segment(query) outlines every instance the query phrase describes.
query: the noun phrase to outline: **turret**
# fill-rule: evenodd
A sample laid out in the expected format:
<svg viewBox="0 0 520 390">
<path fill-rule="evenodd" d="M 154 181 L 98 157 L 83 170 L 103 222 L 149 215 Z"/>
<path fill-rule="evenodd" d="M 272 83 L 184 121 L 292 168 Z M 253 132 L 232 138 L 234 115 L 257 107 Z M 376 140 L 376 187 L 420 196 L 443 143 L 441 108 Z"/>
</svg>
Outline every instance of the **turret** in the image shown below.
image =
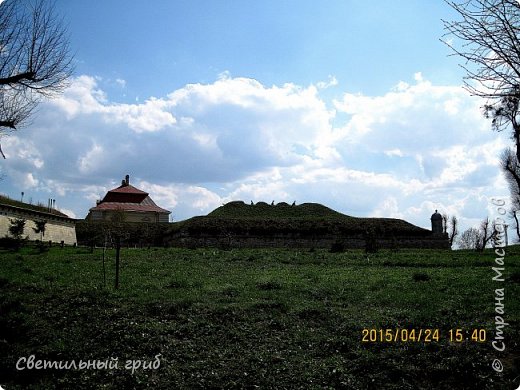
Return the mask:
<svg viewBox="0 0 520 390">
<path fill-rule="evenodd" d="M 437 234 L 442 234 L 443 232 L 443 220 L 442 215 L 438 213 L 438 210 L 435 210 L 435 212 L 431 217 L 432 233 Z"/>
</svg>

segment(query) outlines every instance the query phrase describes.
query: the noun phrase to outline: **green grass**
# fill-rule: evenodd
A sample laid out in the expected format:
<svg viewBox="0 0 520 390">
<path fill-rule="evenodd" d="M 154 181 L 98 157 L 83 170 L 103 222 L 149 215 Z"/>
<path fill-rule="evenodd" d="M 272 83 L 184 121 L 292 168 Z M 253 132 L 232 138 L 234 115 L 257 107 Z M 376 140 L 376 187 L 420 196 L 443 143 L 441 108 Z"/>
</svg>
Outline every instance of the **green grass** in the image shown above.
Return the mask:
<svg viewBox="0 0 520 390">
<path fill-rule="evenodd" d="M 246 204 L 242 201 L 232 201 L 214 210 L 207 215 L 210 217 L 248 219 L 275 219 L 280 218 L 313 219 L 317 218 L 324 219 L 352 218 L 331 209 L 318 203 L 306 203 L 292 206 L 284 202 L 279 203 L 274 205 L 270 205 L 264 202 L 259 202 L 253 205 Z"/>
<path fill-rule="evenodd" d="M 402 250 L 398 252 L 382 251 L 368 257 L 361 251 L 334 253 L 275 249 L 257 250 L 178 249 L 122 250 L 121 288 L 114 291 L 114 251 L 106 252 L 106 285 L 103 281 L 101 249 L 91 254 L 86 249 L 54 248 L 40 255 L 33 248 L 24 248 L 19 253 L 0 252 L 0 384 L 8 388 L 94 388 L 103 384 L 108 388 L 255 388 L 436 389 L 493 389 L 514 388 L 520 381 L 520 299 L 520 247 L 511 247 L 506 250 L 506 283 L 492 281 L 493 253 L 480 254 L 464 251 Z M 157 370 L 138 370 L 133 374 L 127 370 L 15 370 L 17 358 L 34 354 L 40 359 L 69 361 L 118 357 L 122 365 L 128 359 L 152 360 L 160 352 L 162 366 Z M 363 328 L 437 328 L 441 330 L 441 340 L 430 343 L 361 343 Z M 494 334 L 494 288 L 505 287 L 506 353 L 495 352 L 490 344 Z M 488 341 L 455 343 L 448 341 L 448 330 L 482 328 L 487 330 Z M 490 365 L 494 358 L 501 358 L 506 366 L 503 375 L 495 374 Z"/>
</svg>

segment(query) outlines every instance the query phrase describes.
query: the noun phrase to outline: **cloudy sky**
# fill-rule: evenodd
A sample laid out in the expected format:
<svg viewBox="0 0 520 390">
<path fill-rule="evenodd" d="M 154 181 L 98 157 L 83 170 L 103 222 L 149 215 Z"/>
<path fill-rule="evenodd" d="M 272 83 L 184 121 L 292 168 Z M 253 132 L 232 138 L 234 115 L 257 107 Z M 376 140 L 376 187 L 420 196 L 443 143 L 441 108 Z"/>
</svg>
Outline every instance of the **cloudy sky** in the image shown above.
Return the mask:
<svg viewBox="0 0 520 390">
<path fill-rule="evenodd" d="M 174 221 L 202 215 L 230 200 L 278 202 L 319 202 L 348 215 L 401 218 L 428 229 L 434 209 L 458 216 L 464 228 L 474 225 L 491 212 L 490 197 L 509 195 L 497 165 L 499 152 L 511 142 L 506 134 L 493 132 L 481 113 L 482 100 L 471 97 L 461 88 L 463 72 L 442 41 L 442 20 L 457 18 L 443 1 L 404 0 L 252 1 L 139 1 L 107 0 L 95 3 L 76 0 L 58 0 L 55 6 L 68 25 L 76 70 L 70 86 L 61 97 L 42 103 L 30 126 L 1 139 L 6 158 L 1 162 L 0 192 L 17 199 L 24 190 L 26 200 L 45 203 L 54 197 L 57 206 L 72 217 L 84 218 L 91 206 L 128 173 L 132 184 L 150 193 L 157 204 L 172 211 Z"/>
</svg>

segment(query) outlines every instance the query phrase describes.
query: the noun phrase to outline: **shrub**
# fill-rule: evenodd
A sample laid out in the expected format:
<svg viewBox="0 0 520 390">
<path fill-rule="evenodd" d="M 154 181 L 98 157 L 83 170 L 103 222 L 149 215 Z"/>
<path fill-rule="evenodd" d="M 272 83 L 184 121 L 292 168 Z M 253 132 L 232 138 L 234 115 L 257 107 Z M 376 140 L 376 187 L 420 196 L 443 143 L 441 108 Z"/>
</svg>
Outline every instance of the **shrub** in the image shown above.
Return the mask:
<svg viewBox="0 0 520 390">
<path fill-rule="evenodd" d="M 341 253 L 345 251 L 345 245 L 341 242 L 336 242 L 332 244 L 330 249 L 329 252 L 332 253 Z"/>
<path fill-rule="evenodd" d="M 427 274 L 423 272 L 417 272 L 413 274 L 413 280 L 417 282 L 420 281 L 427 281 L 431 280 L 431 277 Z"/>
<path fill-rule="evenodd" d="M 6 236 L 1 238 L 0 239 L 0 247 L 6 249 L 16 249 L 18 246 L 18 241 L 14 238 Z"/>
<path fill-rule="evenodd" d="M 20 240 L 24 232 L 25 225 L 26 221 L 25 219 L 10 219 L 10 222 L 11 226 L 9 227 L 9 231 L 14 238 Z"/>
<path fill-rule="evenodd" d="M 277 290 L 282 288 L 282 284 L 278 281 L 272 280 L 266 280 L 268 281 L 263 281 L 257 282 L 257 284 L 256 285 L 259 290 Z"/>
</svg>

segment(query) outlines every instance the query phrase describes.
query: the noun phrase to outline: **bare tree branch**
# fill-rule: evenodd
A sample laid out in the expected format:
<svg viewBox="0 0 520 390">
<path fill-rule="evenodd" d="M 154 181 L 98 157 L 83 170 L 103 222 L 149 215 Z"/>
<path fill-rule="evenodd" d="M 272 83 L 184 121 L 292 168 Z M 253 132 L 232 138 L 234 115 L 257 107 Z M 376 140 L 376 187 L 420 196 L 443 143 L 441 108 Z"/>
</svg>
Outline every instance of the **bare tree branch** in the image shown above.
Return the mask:
<svg viewBox="0 0 520 390">
<path fill-rule="evenodd" d="M 62 21 L 56 17 L 53 3 L 45 0 L 6 0 L 0 4 L 0 134 L 18 129 L 25 124 L 42 98 L 50 98 L 63 91 L 68 85 L 67 81 L 73 72 L 72 59 L 66 34 L 66 29 Z"/>
<path fill-rule="evenodd" d="M 448 5 L 457 12 L 461 20 L 453 21 L 442 20 L 446 31 L 441 40 L 452 50 L 453 54 L 459 56 L 464 61 L 460 65 L 465 71 L 464 86 L 472 95 L 479 96 L 487 99 L 487 104 L 483 107 L 486 117 L 491 118 L 493 129 L 500 131 L 512 127 L 512 135 L 517 148 L 517 156 L 520 161 L 520 129 L 519 122 L 520 86 L 520 3 L 516 0 L 469 0 L 459 1 L 445 0 Z"/>
</svg>

